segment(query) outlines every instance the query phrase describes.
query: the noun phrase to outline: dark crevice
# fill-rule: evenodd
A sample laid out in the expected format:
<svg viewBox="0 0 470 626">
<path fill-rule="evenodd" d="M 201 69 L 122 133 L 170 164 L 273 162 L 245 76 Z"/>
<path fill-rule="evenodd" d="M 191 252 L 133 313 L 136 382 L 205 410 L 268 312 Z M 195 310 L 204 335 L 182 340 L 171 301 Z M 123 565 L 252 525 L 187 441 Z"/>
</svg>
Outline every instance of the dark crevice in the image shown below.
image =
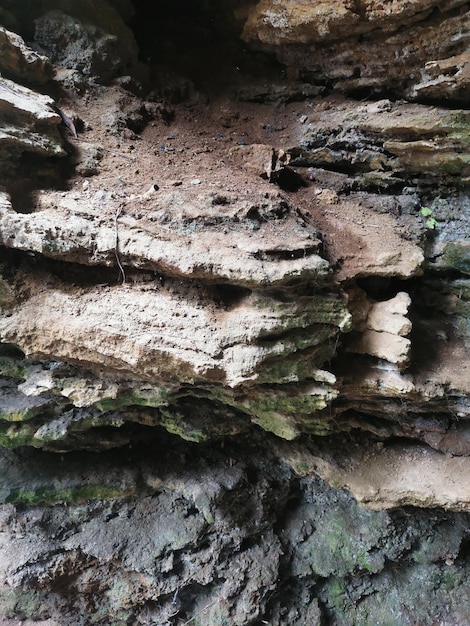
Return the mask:
<svg viewBox="0 0 470 626">
<path fill-rule="evenodd" d="M 109 267 L 102 265 L 89 265 L 61 259 L 49 257 L 38 252 L 24 251 L 0 246 L 0 262 L 6 263 L 6 268 L 3 272 L 3 277 L 9 281 L 14 281 L 15 275 L 18 270 L 25 269 L 31 272 L 42 272 L 51 274 L 63 282 L 76 287 L 85 289 L 95 286 L 114 286 L 122 284 L 122 277 L 117 266 Z M 152 289 L 164 289 L 176 293 L 183 292 L 188 299 L 206 297 L 212 300 L 218 305 L 229 309 L 235 306 L 253 291 L 249 288 L 228 283 L 215 283 L 211 280 L 206 281 L 198 281 L 189 277 L 179 277 L 175 275 L 164 275 L 149 269 L 138 269 L 124 264 L 126 275 L 126 283 L 133 284 Z"/>
<path fill-rule="evenodd" d="M 5 343 L 0 343 L 0 357 L 4 357 L 14 359 L 24 360 L 26 357 L 25 353 L 17 346 L 15 344 Z"/>
<path fill-rule="evenodd" d="M 366 8 L 364 4 L 363 0 L 353 0 L 353 8 L 351 8 L 351 11 L 357 15 L 362 18 L 366 18 Z"/>
<path fill-rule="evenodd" d="M 302 187 L 307 186 L 307 183 L 301 175 L 294 169 L 288 166 L 285 166 L 271 173 L 270 182 L 278 185 L 282 190 L 294 192 L 299 190 Z"/>
<path fill-rule="evenodd" d="M 468 92 L 462 88 L 462 94 L 460 95 L 453 94 L 452 99 L 450 97 L 444 98 L 438 98 L 422 96 L 416 98 L 416 103 L 429 106 L 434 106 L 438 108 L 442 108 L 446 109 L 450 111 L 455 110 L 460 110 L 468 107 Z"/>
<path fill-rule="evenodd" d="M 424 449 L 432 450 L 430 446 L 429 446 L 421 440 L 413 437 L 403 435 L 393 436 L 388 438 L 383 441 L 383 448 L 398 448 L 401 450 L 406 451 L 407 448 L 415 450 L 417 446 L 421 446 Z"/>
<path fill-rule="evenodd" d="M 314 246 L 293 250 L 264 250 L 256 252 L 253 257 L 258 260 L 271 261 L 292 260 L 302 258 L 306 258 L 314 254 L 318 254 L 318 246 Z"/>
<path fill-rule="evenodd" d="M 469 562 L 470 556 L 470 527 L 469 530 L 469 536 L 464 539 L 461 544 L 459 550 L 457 557 L 458 562 L 464 565 Z"/>
<path fill-rule="evenodd" d="M 211 287 L 210 290 L 212 299 L 217 303 L 229 308 L 237 305 L 251 293 L 250 289 L 235 285 L 229 284 L 219 284 Z"/>
<path fill-rule="evenodd" d="M 299 481 L 295 480 L 290 483 L 289 487 L 289 491 L 284 501 L 284 506 L 276 512 L 276 519 L 273 526 L 273 531 L 280 539 L 283 544 L 283 533 L 289 519 L 294 516 L 303 500 L 304 495 Z"/>
<path fill-rule="evenodd" d="M 264 333 L 260 335 L 256 343 L 260 345 L 272 343 L 290 339 L 296 340 L 301 336 L 307 337 L 312 336 L 312 337 L 321 330 L 327 328 L 331 330 L 331 335 L 335 336 L 339 332 L 337 327 L 332 324 L 318 322 L 307 326 L 299 326 L 278 332 Z M 323 346 L 314 345 L 308 347 L 303 350 L 299 349 L 295 353 L 297 357 L 308 354 Z M 279 357 L 274 357 L 275 361 Z"/>
<path fill-rule="evenodd" d="M 404 291 L 411 294 L 417 286 L 417 279 L 412 278 L 405 280 L 399 278 L 393 277 L 370 276 L 365 278 L 358 278 L 356 282 L 358 286 L 362 289 L 375 301 L 386 301 L 396 296 L 398 292 Z"/>
</svg>

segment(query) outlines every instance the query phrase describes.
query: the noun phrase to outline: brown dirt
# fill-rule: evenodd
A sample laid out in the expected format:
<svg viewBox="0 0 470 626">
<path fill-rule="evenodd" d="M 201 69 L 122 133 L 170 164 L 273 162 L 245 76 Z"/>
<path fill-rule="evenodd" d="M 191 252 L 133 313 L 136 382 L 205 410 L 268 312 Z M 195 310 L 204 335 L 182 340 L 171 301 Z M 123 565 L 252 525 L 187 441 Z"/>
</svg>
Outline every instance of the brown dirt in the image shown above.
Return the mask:
<svg viewBox="0 0 470 626">
<path fill-rule="evenodd" d="M 85 181 L 81 175 L 72 176 L 71 187 L 116 191 L 126 196 L 132 210 L 132 196 L 140 196 L 157 185 L 160 190 L 180 186 L 194 191 L 195 195 L 208 189 L 217 194 L 249 194 L 254 191 L 273 190 L 273 185 L 264 180 L 243 162 L 243 154 L 235 148 L 243 145 L 260 144 L 284 150 L 297 146 L 314 107 L 330 107 L 332 103 L 320 99 L 284 104 L 259 104 L 237 100 L 231 92 L 207 96 L 194 92 L 187 102 L 168 107 L 148 123 L 142 132 L 136 133 L 126 127 L 125 120 L 134 118 L 142 102 L 113 87 L 82 100 L 63 104 L 67 112 L 83 121 L 84 129 L 77 142 L 72 136 L 69 140 L 82 150 L 86 142 L 102 148 L 103 156 L 98 173 Z M 400 237 L 394 216 L 377 212 L 361 203 L 337 196 L 333 190 L 320 187 L 311 181 L 306 168 L 295 168 L 305 183 L 296 191 L 284 191 L 299 208 L 307 219 L 313 222 L 323 236 L 325 255 L 338 270 L 337 278 L 342 281 L 361 275 L 409 276 L 415 274 L 422 259 L 418 246 Z"/>
</svg>

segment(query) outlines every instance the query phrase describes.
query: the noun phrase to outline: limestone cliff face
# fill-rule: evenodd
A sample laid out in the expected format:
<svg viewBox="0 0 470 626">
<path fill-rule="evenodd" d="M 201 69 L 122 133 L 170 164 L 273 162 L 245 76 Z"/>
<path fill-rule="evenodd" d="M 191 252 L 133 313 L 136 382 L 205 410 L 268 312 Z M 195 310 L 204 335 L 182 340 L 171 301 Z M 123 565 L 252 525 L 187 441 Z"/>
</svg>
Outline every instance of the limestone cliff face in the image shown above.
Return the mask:
<svg viewBox="0 0 470 626">
<path fill-rule="evenodd" d="M 337 90 L 349 92 L 362 90 L 364 95 L 388 92 L 395 97 L 405 96 L 412 99 L 429 100 L 442 98 L 466 101 L 470 79 L 468 41 L 469 22 L 468 3 L 463 0 L 444 2 L 432 0 L 393 1 L 373 0 L 325 0 L 309 4 L 301 0 L 282 2 L 275 0 L 260 0 L 250 11 L 243 30 L 243 38 L 250 42 L 258 42 L 278 55 L 279 59 L 301 75 L 307 73 L 316 84 L 327 82 Z"/>
<path fill-rule="evenodd" d="M 228 2 L 224 13 L 216 3 L 147 6 L 125 2 L 38 2 L 33 8 L 26 2 L 7 2 L 0 14 L 0 228 L 0 388 L 1 500 L 0 613 L 2 623 L 87 624 L 343 624 L 466 623 L 470 610 L 467 591 L 470 490 L 469 252 L 470 246 L 468 67 L 469 10 L 465 1 L 358 2 L 261 0 L 250 5 Z M 162 28 L 157 42 L 148 23 L 158 17 Z M 138 59 L 138 46 L 151 56 Z"/>
</svg>

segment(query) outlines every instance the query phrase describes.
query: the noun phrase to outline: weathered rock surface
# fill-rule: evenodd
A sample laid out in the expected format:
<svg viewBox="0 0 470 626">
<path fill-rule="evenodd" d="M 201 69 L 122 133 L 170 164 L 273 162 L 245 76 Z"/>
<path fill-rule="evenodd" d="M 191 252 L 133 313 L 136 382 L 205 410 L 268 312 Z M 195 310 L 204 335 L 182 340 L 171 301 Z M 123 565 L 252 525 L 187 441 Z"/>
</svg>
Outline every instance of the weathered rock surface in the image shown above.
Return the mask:
<svg viewBox="0 0 470 626">
<path fill-rule="evenodd" d="M 66 14 L 59 10 L 53 10 L 37 18 L 36 25 L 35 40 L 51 59 L 62 71 L 67 70 L 71 75 L 65 74 L 68 85 L 82 86 L 83 81 L 79 75 L 85 75 L 88 80 L 95 80 L 106 84 L 118 76 L 129 73 L 137 59 L 137 47 L 131 32 L 122 21 L 115 10 L 105 3 L 101 3 L 98 11 L 94 10 L 91 2 L 81 4 L 78 11 L 78 16 Z"/>
<path fill-rule="evenodd" d="M 2 148 L 2 163 L 24 152 L 37 153 L 44 156 L 64 156 L 65 152 L 62 139 L 57 127 L 61 122 L 61 118 L 53 108 L 54 101 L 49 97 L 35 92 L 4 78 L 0 78 L 0 111 L 2 118 L 0 129 L 0 144 Z"/>
<path fill-rule="evenodd" d="M 317 283 L 326 282 L 331 273 L 328 262 L 320 256 L 320 241 L 314 228 L 296 212 L 295 207 L 279 194 L 260 192 L 257 198 L 253 193 L 236 196 L 219 196 L 212 192 L 195 195 L 191 189 L 177 189 L 157 194 L 142 194 L 135 198 L 103 190 L 92 194 L 70 193 L 46 193 L 38 196 L 36 213 L 19 215 L 13 209 L 3 214 L 1 238 L 3 245 L 20 250 L 33 250 L 53 258 L 90 265 L 116 265 L 116 253 L 123 265 L 186 278 L 211 280 L 249 287 L 274 286 L 300 279 Z"/>
<path fill-rule="evenodd" d="M 412 300 L 406 292 L 399 292 L 395 297 L 387 301 L 369 303 L 365 312 L 363 304 L 359 309 L 364 318 L 362 325 L 359 320 L 355 327 L 362 330 L 360 336 L 348 343 L 347 350 L 358 354 L 367 354 L 404 368 L 409 364 L 411 341 L 406 337 L 411 331 L 412 326 L 410 321 L 406 316 Z M 358 300 L 353 296 L 351 303 Z"/>
<path fill-rule="evenodd" d="M 257 436 L 223 447 L 192 446 L 169 440 L 154 443 L 151 458 L 141 444 L 122 455 L 69 455 L 67 477 L 62 478 L 64 465 L 59 456 L 29 451 L 2 454 L 2 531 L 0 611 L 6 620 L 18 616 L 63 624 L 113 623 L 164 624 L 171 620 L 203 620 L 207 624 L 220 623 L 221 618 L 240 625 L 261 620 L 284 625 L 320 623 L 324 619 L 345 624 L 379 622 L 392 612 L 398 623 L 408 618 L 410 601 L 414 601 L 413 617 L 424 624 L 433 620 L 456 622 L 468 613 L 466 541 L 469 530 L 468 514 L 439 511 L 366 511 L 345 491 L 329 488 L 322 480 L 296 477 L 269 447 L 260 456 Z M 92 494 L 102 499 L 85 503 Z M 48 477 L 55 477 L 54 490 Z M 359 610 L 366 602 L 367 613 Z"/>
<path fill-rule="evenodd" d="M 435 176 L 456 175 L 468 178 L 470 160 L 469 149 L 469 112 L 465 110 L 448 110 L 443 108 L 383 100 L 371 103 L 362 103 L 351 108 L 351 102 L 339 99 L 334 103 L 320 103 L 308 114 L 308 123 L 301 126 L 298 138 L 301 150 L 293 148 L 291 163 L 347 172 L 360 175 L 373 186 L 393 187 L 403 175 L 418 174 L 431 174 Z"/>
<path fill-rule="evenodd" d="M 0 66 L 1 72 L 13 78 L 19 79 L 20 82 L 25 81 L 32 84 L 42 84 L 46 83 L 53 78 L 54 74 L 53 66 L 48 58 L 39 54 L 27 46 L 21 37 L 2 26 L 0 29 Z"/>
<path fill-rule="evenodd" d="M 150 69 L 158 75 L 148 94 L 136 74 L 137 45 L 124 21 L 133 15 L 129 2 L 46 0 L 36 3 L 8 1 L 1 13 L 45 50 L 58 70 L 54 85 L 47 83 L 50 63 L 6 30 L 5 75 L 0 81 L 4 131 L 0 184 L 0 623 L 83 625 L 277 624 L 281 626 L 401 624 L 465 624 L 470 610 L 467 585 L 470 500 L 469 247 L 469 123 L 465 95 L 468 85 L 468 6 L 463 2 L 316 2 L 261 0 L 244 13 L 243 39 L 251 46 L 275 54 L 287 67 L 288 80 L 246 45 L 237 57 L 231 13 L 209 2 L 176 17 L 172 3 L 158 3 L 158 17 L 168 30 L 155 40 L 156 27 L 138 25 L 139 15 L 152 9 L 136 3 L 135 32 L 146 53 L 175 65 Z M 39 79 L 58 100 L 21 86 L 35 63 Z"/>
<path fill-rule="evenodd" d="M 321 448 L 308 450 L 301 446 L 297 448 L 280 448 L 283 457 L 291 467 L 301 475 L 317 474 L 328 483 L 347 490 L 367 509 L 379 510 L 396 508 L 403 506 L 438 507 L 459 511 L 468 511 L 469 505 L 468 477 L 470 470 L 468 454 L 463 458 L 441 453 L 424 446 L 409 443 L 408 445 L 392 444 L 386 448 L 364 439 L 359 446 L 357 442 L 350 448 L 347 467 L 344 462 L 344 453 L 337 450 L 327 454 Z"/>
<path fill-rule="evenodd" d="M 260 0 L 250 11 L 243 30 L 243 38 L 249 42 L 260 42 L 263 48 L 273 51 L 279 59 L 298 74 L 310 77 L 315 84 L 331 83 L 335 90 L 346 92 L 355 91 L 369 94 L 389 92 L 410 98 L 447 98 L 465 102 L 469 84 L 468 59 L 468 38 L 470 14 L 465 0 L 455 0 L 444 4 L 436 0 L 418 0 L 389 3 L 375 0 L 356 2 L 343 2 L 339 0 L 325 0 L 311 4 L 298 0 L 286 3 L 275 0 Z"/>
</svg>

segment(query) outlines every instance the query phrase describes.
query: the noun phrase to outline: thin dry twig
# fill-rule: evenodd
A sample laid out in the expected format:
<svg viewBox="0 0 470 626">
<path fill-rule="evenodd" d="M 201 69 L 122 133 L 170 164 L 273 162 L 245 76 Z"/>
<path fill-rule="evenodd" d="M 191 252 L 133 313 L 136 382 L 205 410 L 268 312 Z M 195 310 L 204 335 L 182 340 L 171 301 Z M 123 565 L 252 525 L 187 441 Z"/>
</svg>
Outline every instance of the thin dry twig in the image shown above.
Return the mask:
<svg viewBox="0 0 470 626">
<path fill-rule="evenodd" d="M 121 262 L 119 252 L 119 242 L 118 219 L 122 212 L 122 206 L 119 206 L 115 214 L 115 255 L 116 261 L 120 271 L 120 276 L 122 280 L 123 286 L 126 282 L 126 276 L 125 271 Z"/>
</svg>

